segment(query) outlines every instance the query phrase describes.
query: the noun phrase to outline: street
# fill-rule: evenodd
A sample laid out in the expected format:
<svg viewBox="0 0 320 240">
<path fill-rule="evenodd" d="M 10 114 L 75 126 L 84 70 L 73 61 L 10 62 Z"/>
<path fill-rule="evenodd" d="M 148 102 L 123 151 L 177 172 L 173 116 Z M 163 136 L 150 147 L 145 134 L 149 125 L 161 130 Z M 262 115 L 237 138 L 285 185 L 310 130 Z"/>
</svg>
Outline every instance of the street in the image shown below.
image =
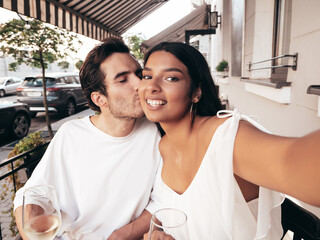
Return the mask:
<svg viewBox="0 0 320 240">
<path fill-rule="evenodd" d="M 32 133 L 36 131 L 45 127 L 46 127 L 46 120 L 45 113 L 43 112 L 38 112 L 36 116 L 37 117 L 32 118 L 31 121 L 31 125 L 29 131 L 29 133 Z M 53 112 L 49 114 L 51 123 L 53 123 L 65 118 L 65 116 L 61 114 Z M 17 98 L 18 97 L 14 94 L 10 94 L 2 98 L 0 98 L 0 101 L 4 101 L 15 102 Z M 8 144 L 14 140 L 10 139 L 6 139 L 0 139 L 0 147 L 1 147 Z M 89 108 L 86 106 L 80 106 L 82 107 L 78 107 L 77 112 Z"/>
</svg>

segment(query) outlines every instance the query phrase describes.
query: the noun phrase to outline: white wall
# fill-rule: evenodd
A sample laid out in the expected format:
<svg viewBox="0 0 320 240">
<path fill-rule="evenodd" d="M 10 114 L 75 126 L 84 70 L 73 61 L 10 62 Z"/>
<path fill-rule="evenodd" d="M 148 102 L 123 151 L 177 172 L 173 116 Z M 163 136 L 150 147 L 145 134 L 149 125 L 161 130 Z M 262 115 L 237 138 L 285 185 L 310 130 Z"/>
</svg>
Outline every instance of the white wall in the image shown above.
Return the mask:
<svg viewBox="0 0 320 240">
<path fill-rule="evenodd" d="M 302 0 L 294 0 L 292 8 L 293 14 L 290 49 L 290 53 L 298 52 L 298 66 L 297 71 L 288 70 L 288 81 L 293 82 L 290 90 L 291 96 L 289 104 L 282 104 L 255 94 L 246 91 L 244 82 L 240 81 L 240 78 L 229 77 L 227 84 L 220 84 L 220 88 L 224 95 L 228 96 L 229 103 L 231 108 L 237 108 L 244 113 L 258 115 L 263 125 L 276 134 L 288 136 L 301 136 L 320 128 L 320 119 L 317 115 L 318 107 L 318 97 L 315 95 L 305 94 L 309 85 L 320 84 L 320 49 L 318 45 L 320 41 L 320 15 L 315 13 L 320 10 L 320 1 L 315 0 L 311 1 L 307 4 Z M 272 33 L 270 26 L 265 20 L 270 18 L 271 10 L 273 15 L 273 3 L 270 7 L 270 1 L 258 1 L 248 0 L 246 8 L 247 12 L 244 25 L 243 63 L 243 76 L 250 76 L 250 73 L 244 71 L 248 67 L 246 65 L 250 60 L 254 61 L 263 60 L 271 57 Z M 223 30 L 218 31 L 216 38 L 223 50 L 222 56 L 217 55 L 218 59 L 224 58 L 227 59 L 230 55 L 230 47 L 228 44 L 231 31 L 227 15 L 229 15 L 228 8 L 220 7 L 231 3 L 228 1 L 217 1 L 217 9 L 222 9 L 223 21 L 222 25 Z M 250 77 L 266 77 L 270 75 L 267 70 L 258 73 Z"/>
</svg>

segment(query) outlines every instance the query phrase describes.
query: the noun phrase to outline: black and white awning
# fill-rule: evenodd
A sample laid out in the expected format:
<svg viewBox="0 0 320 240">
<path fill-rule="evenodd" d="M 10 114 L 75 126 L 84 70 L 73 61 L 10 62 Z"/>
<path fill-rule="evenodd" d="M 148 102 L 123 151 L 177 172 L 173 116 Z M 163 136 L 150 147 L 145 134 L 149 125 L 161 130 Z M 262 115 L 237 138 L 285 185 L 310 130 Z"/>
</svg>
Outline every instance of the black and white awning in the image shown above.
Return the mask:
<svg viewBox="0 0 320 240">
<path fill-rule="evenodd" d="M 121 37 L 121 34 L 169 0 L 0 0 L 0 7 L 2 7 L 19 13 L 23 15 L 38 19 L 45 22 L 58 26 L 94 39 L 101 40 L 108 36 Z"/>
</svg>

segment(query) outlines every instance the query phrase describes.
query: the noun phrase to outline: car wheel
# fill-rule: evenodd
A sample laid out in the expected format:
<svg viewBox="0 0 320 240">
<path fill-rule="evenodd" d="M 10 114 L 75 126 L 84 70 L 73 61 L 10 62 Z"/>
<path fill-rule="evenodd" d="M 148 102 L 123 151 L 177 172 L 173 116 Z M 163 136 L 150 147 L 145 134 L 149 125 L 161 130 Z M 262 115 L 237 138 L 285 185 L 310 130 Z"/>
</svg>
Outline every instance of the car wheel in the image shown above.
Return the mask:
<svg viewBox="0 0 320 240">
<path fill-rule="evenodd" d="M 30 112 L 30 116 L 33 118 L 35 118 L 37 114 L 37 112 Z"/>
<path fill-rule="evenodd" d="M 0 90 L 0 97 L 4 97 L 5 95 L 5 91 L 4 90 Z"/>
<path fill-rule="evenodd" d="M 21 138 L 27 135 L 29 131 L 30 124 L 30 120 L 28 116 L 24 113 L 19 113 L 15 115 L 12 121 L 11 135 L 15 138 Z"/>
<path fill-rule="evenodd" d="M 75 112 L 75 103 L 74 101 L 70 99 L 69 101 L 68 99 L 66 111 L 66 115 L 69 116 L 73 115 Z"/>
</svg>

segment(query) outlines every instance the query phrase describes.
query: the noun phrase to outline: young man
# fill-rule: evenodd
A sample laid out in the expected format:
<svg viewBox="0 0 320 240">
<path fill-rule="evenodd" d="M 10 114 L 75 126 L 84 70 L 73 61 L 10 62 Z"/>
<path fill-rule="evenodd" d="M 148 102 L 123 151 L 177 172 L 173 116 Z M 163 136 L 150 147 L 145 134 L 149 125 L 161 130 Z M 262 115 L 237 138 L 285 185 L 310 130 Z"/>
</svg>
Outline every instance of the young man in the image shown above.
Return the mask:
<svg viewBox="0 0 320 240">
<path fill-rule="evenodd" d="M 108 38 L 100 45 L 90 51 L 80 71 L 80 78 L 83 90 L 88 100 L 89 106 L 101 114 L 70 121 L 61 127 L 51 142 L 43 158 L 24 187 L 17 192 L 14 202 L 16 220 L 20 233 L 24 237 L 21 221 L 22 217 L 22 197 L 24 189 L 35 185 L 44 184 L 53 185 L 57 193 L 61 211 L 62 223 L 57 236 L 63 239 L 85 240 L 90 239 L 98 240 L 113 239 L 140 239 L 148 229 L 151 215 L 145 208 L 152 212 L 152 204 L 147 206 L 155 175 L 160 159 L 158 144 L 160 137 L 155 125 L 146 120 L 140 105 L 137 91 L 140 81 L 141 68 L 135 59 L 131 56 L 127 47 L 122 41 L 114 38 Z"/>
</svg>

